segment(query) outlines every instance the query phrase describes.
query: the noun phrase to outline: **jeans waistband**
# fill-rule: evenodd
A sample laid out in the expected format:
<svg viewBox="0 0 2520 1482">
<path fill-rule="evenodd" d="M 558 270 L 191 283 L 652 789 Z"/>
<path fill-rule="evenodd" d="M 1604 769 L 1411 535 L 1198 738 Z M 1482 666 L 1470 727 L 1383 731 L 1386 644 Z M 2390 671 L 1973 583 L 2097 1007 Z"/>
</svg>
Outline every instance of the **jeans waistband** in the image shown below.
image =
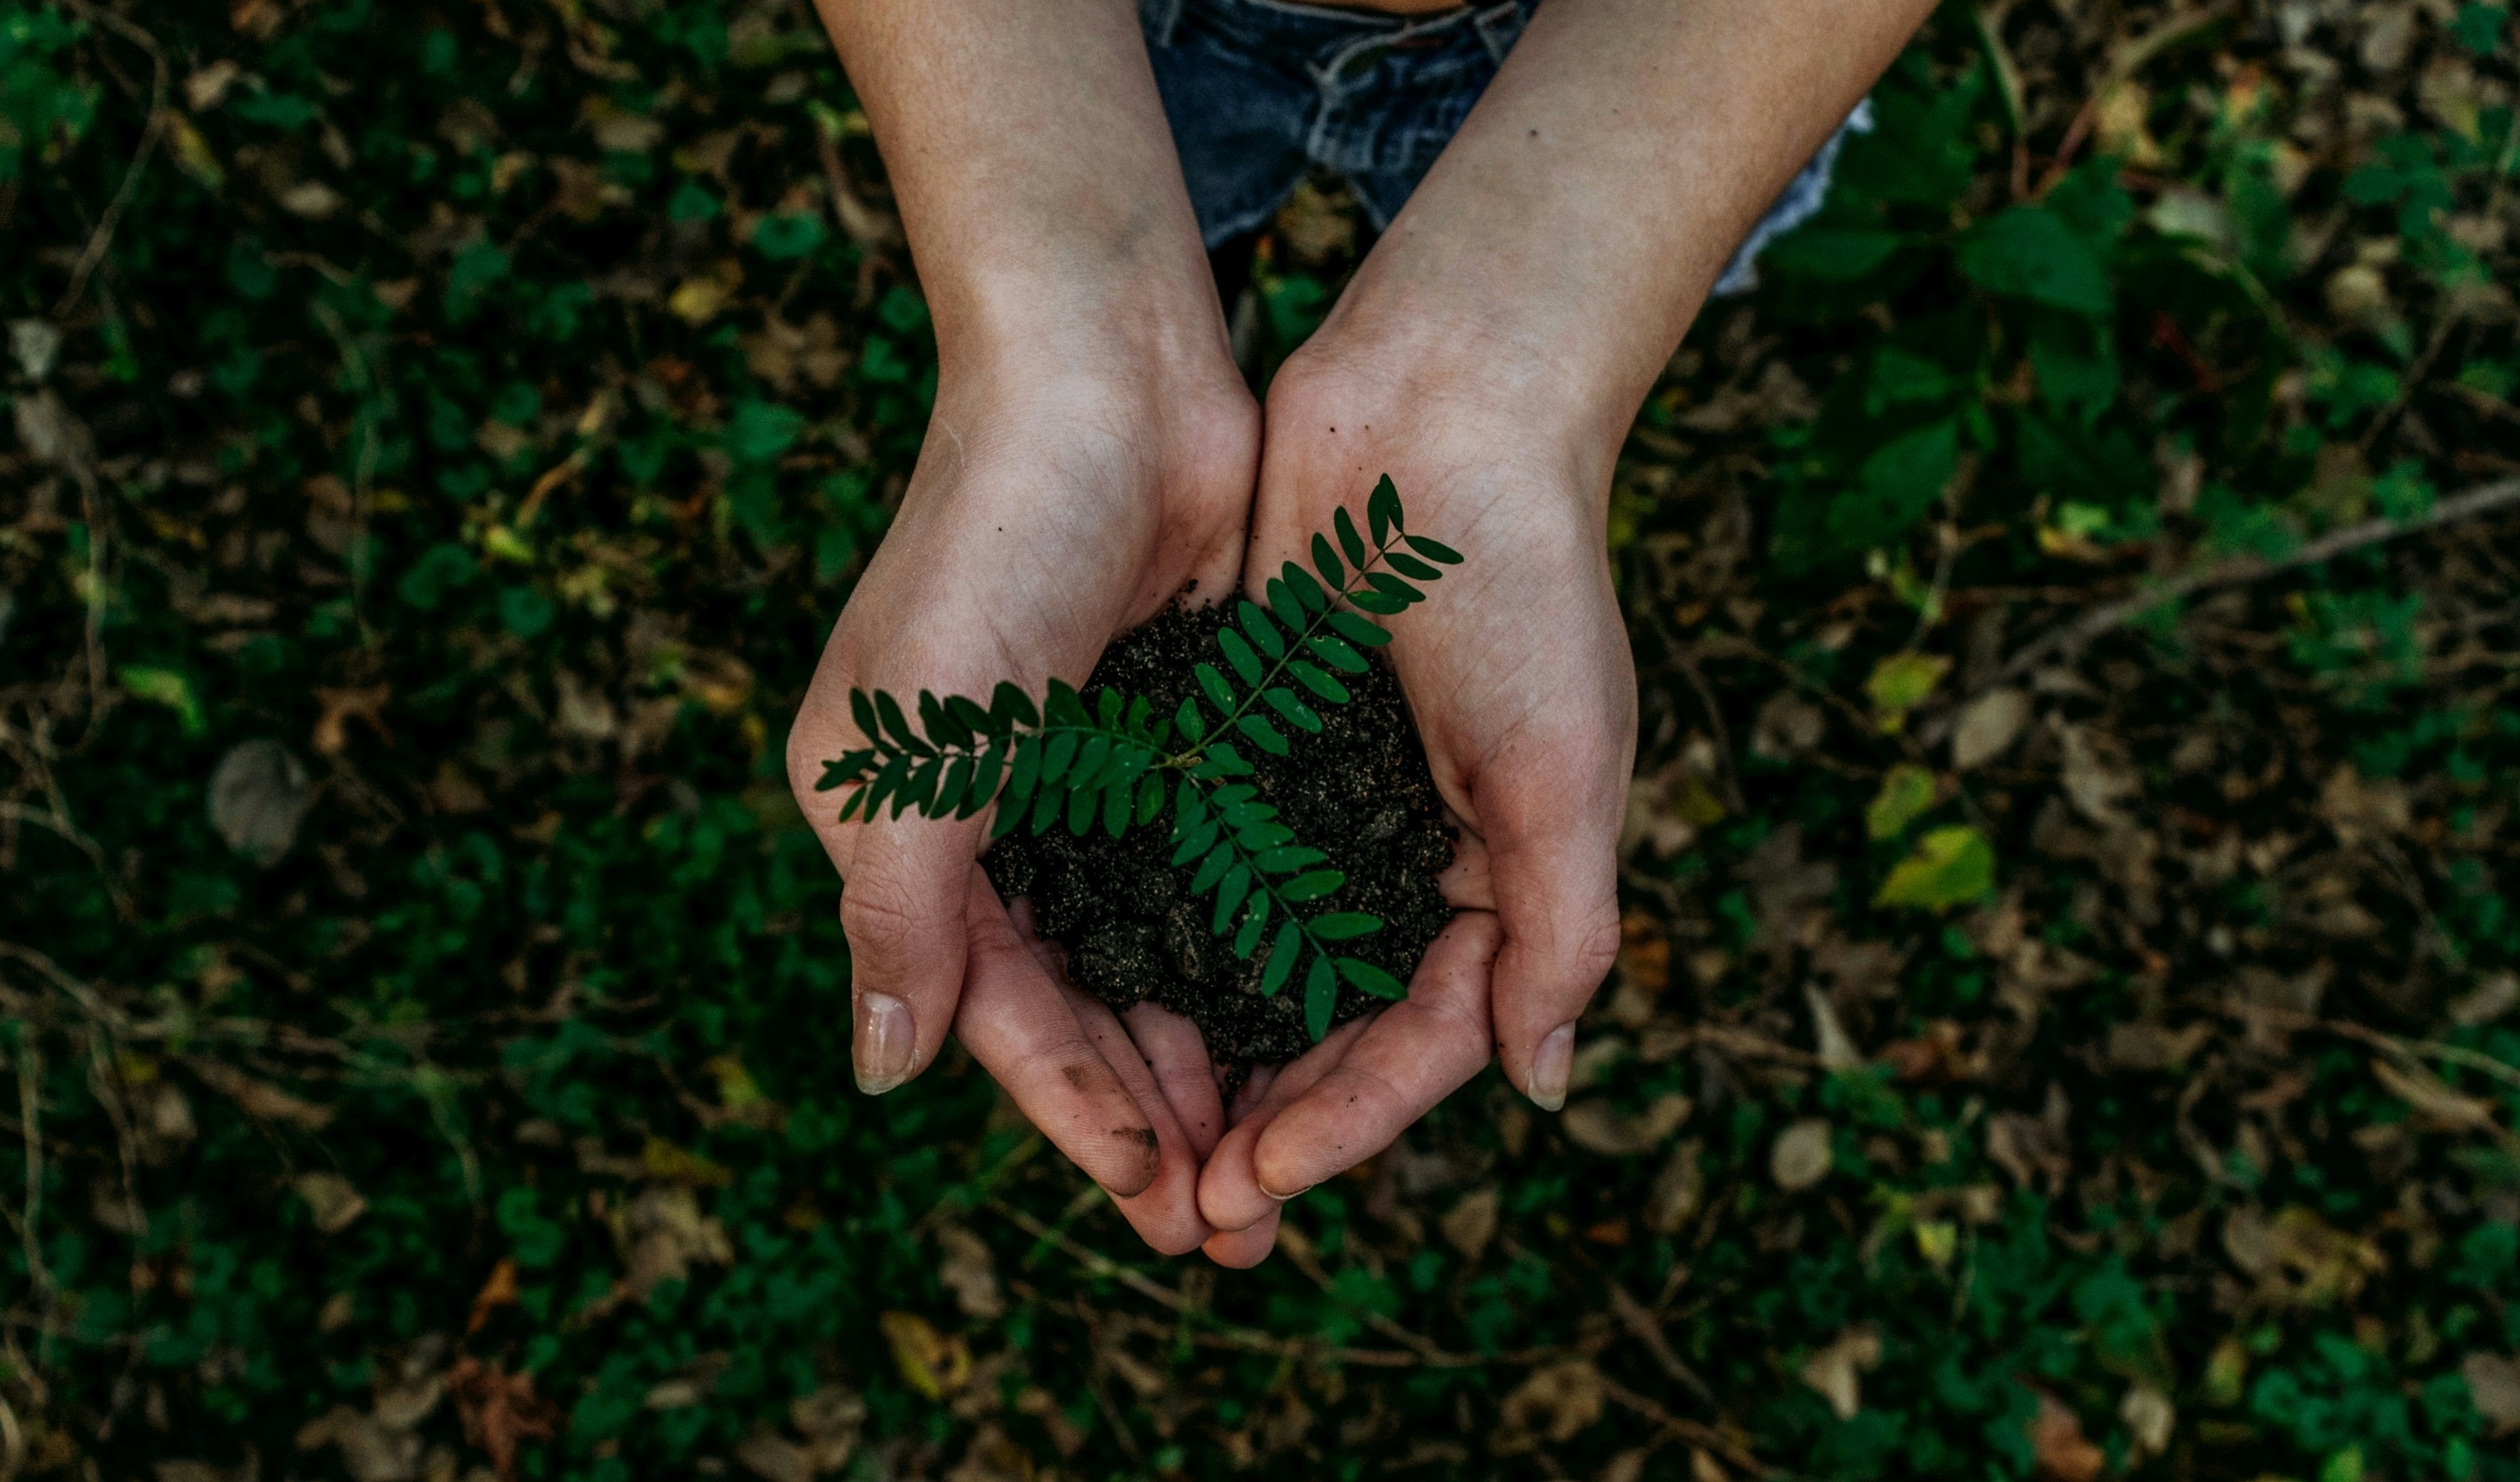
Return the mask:
<svg viewBox="0 0 2520 1482">
<path fill-rule="evenodd" d="M 1451 38 L 1464 27 L 1481 42 L 1496 63 L 1502 64 L 1538 0 L 1488 0 L 1430 15 L 1396 15 L 1288 0 L 1139 0 L 1144 30 L 1155 45 L 1169 45 L 1185 15 L 1194 10 L 1253 51 L 1308 60 L 1326 78 L 1335 72 L 1339 59 L 1358 50 L 1433 45 Z"/>
</svg>

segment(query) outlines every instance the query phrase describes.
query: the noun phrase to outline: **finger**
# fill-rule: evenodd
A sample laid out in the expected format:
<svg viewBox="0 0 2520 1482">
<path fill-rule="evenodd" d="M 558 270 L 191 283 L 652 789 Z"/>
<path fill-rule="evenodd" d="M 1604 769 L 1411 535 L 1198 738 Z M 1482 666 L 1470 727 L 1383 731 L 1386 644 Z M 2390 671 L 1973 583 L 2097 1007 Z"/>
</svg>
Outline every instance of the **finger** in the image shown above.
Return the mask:
<svg viewBox="0 0 2520 1482">
<path fill-rule="evenodd" d="M 1215 1233 L 1200 1249 L 1216 1264 L 1230 1269 L 1246 1269 L 1259 1265 L 1273 1250 L 1282 1217 L 1281 1209 L 1273 1208 L 1260 1222 L 1242 1231 Z"/>
<path fill-rule="evenodd" d="M 1501 934 L 1495 918 L 1485 913 L 1462 913 L 1444 928 L 1413 975 L 1409 996 L 1383 1011 L 1330 1070 L 1275 1115 L 1257 1140 L 1250 1163 L 1258 1193 L 1272 1197 L 1289 1196 L 1345 1171 L 1389 1145 L 1430 1109 L 1485 1066 L 1491 1054 L 1490 976 Z"/>
<path fill-rule="evenodd" d="M 853 1057 L 858 1085 L 871 1095 L 897 1087 L 931 1062 L 953 1023 L 964 981 L 968 941 L 967 915 L 975 891 L 995 907 L 995 897 L 973 857 L 976 827 L 911 816 L 860 828 L 838 913 L 850 951 L 854 1025 Z"/>
<path fill-rule="evenodd" d="M 1131 1194 L 1115 1194 L 1114 1204 L 1149 1245 L 1165 1255 L 1181 1255 L 1197 1248 L 1213 1232 L 1199 1216 L 1195 1191 L 1201 1161 L 1139 1046 L 1106 1006 L 1079 992 L 1061 986 L 1075 1019 L 1145 1116 L 1154 1138 L 1158 1164 L 1148 1187 Z"/>
<path fill-rule="evenodd" d="M 1130 1037 L 1143 1053 L 1156 1084 L 1187 1138 L 1195 1157 L 1203 1161 L 1212 1151 L 1225 1127 L 1221 1091 L 1203 1037 L 1192 1019 L 1150 1003 L 1140 1003 L 1122 1016 Z"/>
<path fill-rule="evenodd" d="M 1454 859 L 1438 876 L 1437 884 L 1447 904 L 1458 910 L 1497 911 L 1497 904 L 1489 855 L 1483 840 L 1467 826 L 1456 824 L 1457 841 Z"/>
<path fill-rule="evenodd" d="M 1252 1169 L 1252 1155 L 1262 1135 L 1276 1115 L 1331 1071 L 1341 1057 L 1373 1020 L 1362 1017 L 1340 1026 L 1298 1059 L 1279 1067 L 1263 1094 L 1222 1138 L 1201 1173 L 1199 1194 L 1202 1215 L 1220 1231 L 1245 1231 L 1272 1215 L 1282 1200 L 1259 1187 Z"/>
<path fill-rule="evenodd" d="M 953 1027 L 968 1050 L 997 1079 L 1031 1123 L 1095 1182 L 1118 1198 L 1136 1195 L 1154 1184 L 1161 1169 L 1161 1141 L 1148 1116 L 1112 1067 L 1095 1048 L 1063 991 L 1042 971 L 991 892 L 986 908 L 974 909 L 969 955 L 971 970 Z"/>
<path fill-rule="evenodd" d="M 1498 1055 L 1509 1081 L 1545 1110 L 1562 1107 L 1571 1072 L 1575 1021 L 1615 962 L 1620 935 L 1616 894 L 1616 848 L 1625 774 L 1606 748 L 1576 740 L 1554 750 L 1559 760 L 1541 765 L 1497 764 L 1477 780 L 1477 804 L 1489 876 L 1503 933 L 1495 964 L 1491 1009 Z M 1583 757 L 1589 749 L 1605 753 L 1589 766 Z M 1620 779 L 1615 786 L 1601 780 L 1614 774 Z"/>
</svg>

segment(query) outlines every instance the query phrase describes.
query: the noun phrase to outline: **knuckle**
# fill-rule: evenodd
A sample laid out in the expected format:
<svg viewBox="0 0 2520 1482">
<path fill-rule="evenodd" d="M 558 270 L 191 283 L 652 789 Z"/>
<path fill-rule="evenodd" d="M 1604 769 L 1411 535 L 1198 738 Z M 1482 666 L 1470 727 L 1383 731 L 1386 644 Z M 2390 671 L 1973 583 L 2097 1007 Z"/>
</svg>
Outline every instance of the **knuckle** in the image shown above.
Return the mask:
<svg viewBox="0 0 2520 1482">
<path fill-rule="evenodd" d="M 873 966 L 893 966 L 908 955 L 929 923 L 926 916 L 914 908 L 901 890 L 879 875 L 866 875 L 845 884 L 839 912 L 841 924 L 853 956 Z"/>
</svg>

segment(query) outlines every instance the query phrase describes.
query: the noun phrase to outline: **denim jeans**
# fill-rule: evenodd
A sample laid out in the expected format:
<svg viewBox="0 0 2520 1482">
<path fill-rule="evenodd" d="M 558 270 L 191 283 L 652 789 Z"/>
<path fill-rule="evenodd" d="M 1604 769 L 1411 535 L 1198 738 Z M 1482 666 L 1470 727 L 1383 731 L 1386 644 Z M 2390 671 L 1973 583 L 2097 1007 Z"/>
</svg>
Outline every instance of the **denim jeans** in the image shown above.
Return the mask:
<svg viewBox="0 0 2520 1482">
<path fill-rule="evenodd" d="M 1377 232 L 1386 228 L 1459 127 L 1517 39 L 1540 0 L 1481 0 L 1432 16 L 1403 17 L 1279 0 L 1139 0 L 1153 68 L 1205 244 L 1212 249 L 1264 226 L 1299 184 L 1316 169 L 1343 175 Z M 1715 287 L 1718 293 L 1736 293 L 1756 286 L 1755 254 L 1767 242 L 1818 210 L 1845 132 L 1870 130 L 1869 104 L 1860 105 L 1753 229 Z"/>
</svg>

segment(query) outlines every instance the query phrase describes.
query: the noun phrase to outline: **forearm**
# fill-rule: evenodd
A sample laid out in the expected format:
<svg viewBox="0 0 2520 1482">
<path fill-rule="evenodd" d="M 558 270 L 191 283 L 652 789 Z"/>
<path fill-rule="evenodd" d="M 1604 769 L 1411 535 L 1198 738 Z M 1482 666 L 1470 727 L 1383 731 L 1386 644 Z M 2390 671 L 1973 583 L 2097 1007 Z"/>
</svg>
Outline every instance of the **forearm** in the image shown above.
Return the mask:
<svg viewBox="0 0 2520 1482">
<path fill-rule="evenodd" d="M 882 151 L 949 371 L 957 358 L 1026 337 L 1058 340 L 1105 332 L 1144 338 L 1222 341 L 1223 326 L 1132 3 L 1123 0 L 817 0 Z"/>
<path fill-rule="evenodd" d="M 1542 7 L 1499 75 L 1364 266 L 1325 330 L 1326 349 L 1373 344 L 1376 362 L 1457 382 L 1473 378 L 1495 400 L 1611 451 L 1736 245 L 1892 59 L 1932 4 L 1924 0 L 1555 0 Z"/>
</svg>

